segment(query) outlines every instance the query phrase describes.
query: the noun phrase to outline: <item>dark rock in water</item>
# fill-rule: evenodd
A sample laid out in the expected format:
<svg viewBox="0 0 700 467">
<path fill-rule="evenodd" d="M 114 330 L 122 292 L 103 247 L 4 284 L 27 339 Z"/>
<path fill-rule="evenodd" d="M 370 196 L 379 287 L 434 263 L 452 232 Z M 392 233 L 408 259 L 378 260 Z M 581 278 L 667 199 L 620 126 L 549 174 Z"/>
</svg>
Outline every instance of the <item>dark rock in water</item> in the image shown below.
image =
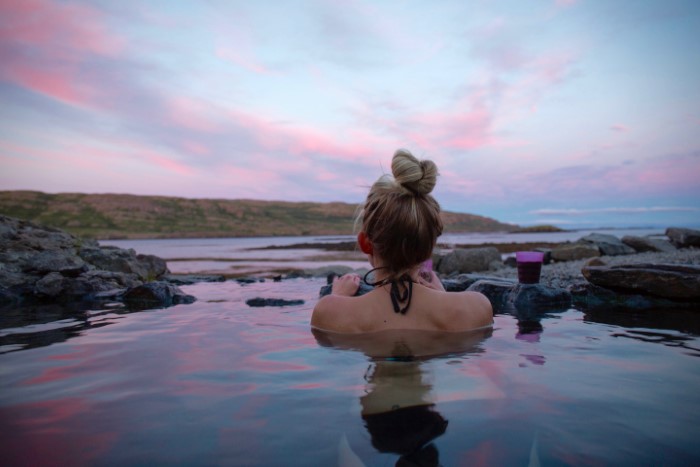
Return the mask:
<svg viewBox="0 0 700 467">
<path fill-rule="evenodd" d="M 570 309 L 572 302 L 572 297 L 570 292 L 564 289 L 551 287 L 541 284 L 517 284 L 509 293 L 506 299 L 509 305 L 512 305 L 518 313 L 519 319 L 530 318 L 534 318 L 538 314 L 549 311 Z"/>
<path fill-rule="evenodd" d="M 251 284 L 255 283 L 264 282 L 264 279 L 260 278 L 252 277 L 239 277 L 241 278 L 237 278 L 234 280 L 240 284 Z"/>
<path fill-rule="evenodd" d="M 591 283 L 608 289 L 654 296 L 678 300 L 700 300 L 700 266 L 669 264 L 630 264 L 626 265 L 606 266 L 586 266 L 581 270 L 584 277 Z"/>
<path fill-rule="evenodd" d="M 667 240 L 646 237 L 634 236 L 623 236 L 621 241 L 632 248 L 637 252 L 671 252 L 677 249 Z"/>
<path fill-rule="evenodd" d="M 226 282 L 226 277 L 222 275 L 179 275 L 169 274 L 161 277 L 160 279 L 176 285 L 190 285 L 202 282 Z"/>
<path fill-rule="evenodd" d="M 675 228 L 667 228 L 665 234 L 675 246 L 679 248 L 700 247 L 700 230 L 683 228 Z"/>
<path fill-rule="evenodd" d="M 361 296 L 371 291 L 375 288 L 369 285 L 362 280 L 360 280 L 360 284 L 358 289 L 354 296 Z M 332 282 L 321 287 L 319 293 L 319 297 L 322 297 L 331 293 L 332 289 Z"/>
<path fill-rule="evenodd" d="M 635 250 L 629 246 L 625 244 L 619 239 L 613 235 L 594 233 L 593 233 L 581 238 L 580 241 L 595 245 L 603 255 L 609 256 L 626 255 L 635 253 Z"/>
<path fill-rule="evenodd" d="M 132 307 L 143 308 L 149 308 L 161 306 L 165 307 L 178 304 L 187 304 L 192 303 L 196 300 L 193 296 L 185 294 L 175 285 L 165 282 L 151 282 L 128 289 L 123 295 L 123 301 L 128 305 Z"/>
<path fill-rule="evenodd" d="M 115 297 L 121 297 L 121 292 L 125 292 L 162 276 L 168 272 L 165 261 L 153 255 L 138 255 L 132 250 L 126 250 L 114 247 L 101 247 L 96 241 L 77 238 L 63 231 L 0 215 L 0 304 L 55 303 L 65 305 L 80 301 L 94 301 L 107 293 Z M 190 298 L 177 290 L 155 293 L 156 285 L 149 301 L 159 307 L 177 303 L 187 303 Z M 164 301 L 156 302 L 159 298 Z"/>
<path fill-rule="evenodd" d="M 466 273 L 493 270 L 503 265 L 500 253 L 495 247 L 482 247 L 484 248 L 456 249 L 439 258 L 436 269 L 439 273 L 446 275 L 457 273 Z"/>
<path fill-rule="evenodd" d="M 491 303 L 494 311 L 502 311 L 506 302 L 505 303 L 505 298 L 516 284 L 516 281 L 498 278 L 491 278 L 487 279 L 482 279 L 477 281 L 467 288 L 467 290 L 482 293 L 487 297 Z"/>
<path fill-rule="evenodd" d="M 260 298 L 254 298 L 246 301 L 246 304 L 251 307 L 269 307 L 273 306 L 278 307 L 299 305 L 303 305 L 305 303 L 304 300 L 288 300 L 282 299 Z"/>
<path fill-rule="evenodd" d="M 556 261 L 569 261 L 583 259 L 600 256 L 600 251 L 598 247 L 589 243 L 581 242 L 575 243 L 563 244 L 554 248 L 551 253 L 552 259 Z"/>
<path fill-rule="evenodd" d="M 681 301 L 649 295 L 644 295 L 632 293 L 625 293 L 612 290 L 592 284 L 588 283 L 586 284 L 578 284 L 571 288 L 573 306 L 585 310 L 599 310 L 603 311 L 618 310 L 630 311 L 645 310 L 688 310 L 697 311 L 700 307 L 700 301 Z"/>
</svg>

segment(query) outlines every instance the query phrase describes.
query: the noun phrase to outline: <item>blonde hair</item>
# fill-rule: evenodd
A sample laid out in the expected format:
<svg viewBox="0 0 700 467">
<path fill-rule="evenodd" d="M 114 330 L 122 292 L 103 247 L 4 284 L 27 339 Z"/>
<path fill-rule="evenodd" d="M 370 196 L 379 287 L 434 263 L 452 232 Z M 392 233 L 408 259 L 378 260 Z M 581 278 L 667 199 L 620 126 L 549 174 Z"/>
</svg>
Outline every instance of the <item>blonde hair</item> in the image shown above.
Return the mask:
<svg viewBox="0 0 700 467">
<path fill-rule="evenodd" d="M 357 220 L 372 244 L 373 252 L 384 261 L 388 278 L 392 280 L 398 278 L 422 262 L 430 258 L 437 239 L 442 234 L 443 226 L 440 216 L 440 206 L 430 193 L 435 187 L 438 173 L 437 166 L 431 160 L 419 160 L 407 150 L 399 149 L 394 154 L 391 165 L 393 176 L 384 175 L 377 180 L 371 188 Z"/>
</svg>

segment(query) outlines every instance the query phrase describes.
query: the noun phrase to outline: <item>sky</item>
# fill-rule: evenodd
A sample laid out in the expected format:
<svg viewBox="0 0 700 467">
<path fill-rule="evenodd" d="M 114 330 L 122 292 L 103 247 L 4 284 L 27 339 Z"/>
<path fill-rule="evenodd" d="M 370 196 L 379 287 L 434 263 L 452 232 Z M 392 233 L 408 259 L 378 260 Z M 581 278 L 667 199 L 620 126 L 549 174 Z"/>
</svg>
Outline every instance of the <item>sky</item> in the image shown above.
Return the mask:
<svg viewBox="0 0 700 467">
<path fill-rule="evenodd" d="M 400 147 L 437 163 L 440 173 L 434 195 L 445 210 L 478 214 L 521 225 L 553 224 L 563 228 L 700 225 L 700 0 L 623 0 L 253 1 L 118 1 L 0 0 L 0 190 L 36 190 L 45 192 L 124 193 L 203 198 L 362 202 L 373 181 L 390 170 L 391 155 Z"/>
</svg>

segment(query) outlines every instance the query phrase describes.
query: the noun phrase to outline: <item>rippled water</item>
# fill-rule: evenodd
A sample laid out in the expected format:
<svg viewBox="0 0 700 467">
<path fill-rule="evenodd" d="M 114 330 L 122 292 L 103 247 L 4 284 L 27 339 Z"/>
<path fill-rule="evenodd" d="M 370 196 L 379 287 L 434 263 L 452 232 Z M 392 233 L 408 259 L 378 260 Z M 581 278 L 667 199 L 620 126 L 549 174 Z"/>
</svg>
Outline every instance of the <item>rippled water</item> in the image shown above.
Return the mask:
<svg viewBox="0 0 700 467">
<path fill-rule="evenodd" d="M 585 314 L 574 309 L 546 315 L 536 322 L 520 322 L 512 315 L 498 315 L 491 333 L 462 335 L 449 342 L 428 336 L 406 337 L 390 346 L 396 358 L 376 358 L 377 338 L 341 340 L 338 336 L 310 332 L 308 321 L 322 280 L 303 279 L 242 285 L 232 282 L 181 287 L 199 298 L 195 304 L 129 314 L 117 304 L 28 325 L 6 326 L 0 337 L 0 419 L 3 465 L 359 465 L 393 465 L 400 459 L 437 461 L 445 465 L 700 465 L 697 422 L 700 411 L 700 330 L 698 314 L 676 312 L 633 314 L 607 313 Z M 251 308 L 244 302 L 253 297 L 303 299 L 304 305 L 279 308 Z M 405 358 L 410 348 L 427 349 L 422 358 Z M 433 357 L 430 350 L 445 345 L 454 350 Z"/>
</svg>

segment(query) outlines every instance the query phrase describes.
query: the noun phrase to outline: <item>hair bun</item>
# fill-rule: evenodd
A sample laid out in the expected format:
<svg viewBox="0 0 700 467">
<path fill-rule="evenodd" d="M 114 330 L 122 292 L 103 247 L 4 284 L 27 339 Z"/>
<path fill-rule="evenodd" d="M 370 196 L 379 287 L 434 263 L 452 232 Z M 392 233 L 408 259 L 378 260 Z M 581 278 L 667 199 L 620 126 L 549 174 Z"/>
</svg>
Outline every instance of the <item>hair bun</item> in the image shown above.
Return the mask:
<svg viewBox="0 0 700 467">
<path fill-rule="evenodd" d="M 436 184 L 438 172 L 436 164 L 429 160 L 424 160 L 420 161 L 407 150 L 403 149 L 399 149 L 395 153 L 392 159 L 392 173 L 396 182 L 409 191 L 415 194 L 424 195 L 431 193 Z"/>
</svg>

